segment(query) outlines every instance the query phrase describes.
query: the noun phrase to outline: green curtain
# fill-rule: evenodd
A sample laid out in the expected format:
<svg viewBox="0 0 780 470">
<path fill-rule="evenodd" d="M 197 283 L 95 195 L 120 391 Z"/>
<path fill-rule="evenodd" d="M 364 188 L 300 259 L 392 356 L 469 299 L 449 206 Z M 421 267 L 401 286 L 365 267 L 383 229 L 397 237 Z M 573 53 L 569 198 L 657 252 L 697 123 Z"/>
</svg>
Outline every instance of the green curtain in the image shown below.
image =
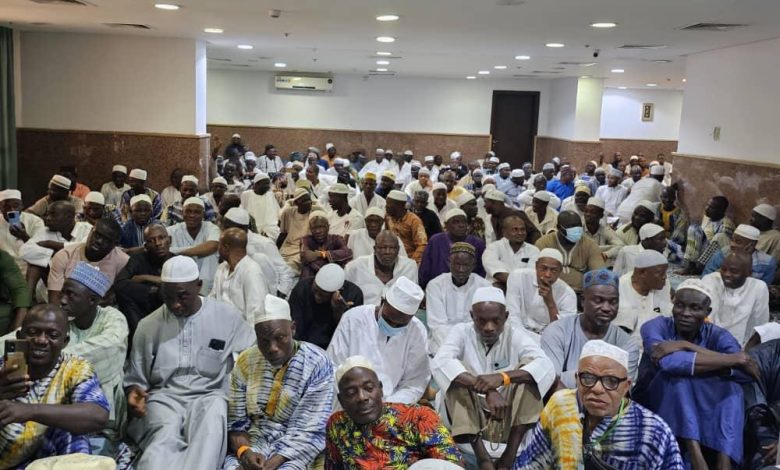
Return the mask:
<svg viewBox="0 0 780 470">
<path fill-rule="evenodd" d="M 14 55 L 13 30 L 5 27 L 0 27 L 0 188 L 17 188 L 17 160 L 16 137 L 14 82 Z"/>
</svg>

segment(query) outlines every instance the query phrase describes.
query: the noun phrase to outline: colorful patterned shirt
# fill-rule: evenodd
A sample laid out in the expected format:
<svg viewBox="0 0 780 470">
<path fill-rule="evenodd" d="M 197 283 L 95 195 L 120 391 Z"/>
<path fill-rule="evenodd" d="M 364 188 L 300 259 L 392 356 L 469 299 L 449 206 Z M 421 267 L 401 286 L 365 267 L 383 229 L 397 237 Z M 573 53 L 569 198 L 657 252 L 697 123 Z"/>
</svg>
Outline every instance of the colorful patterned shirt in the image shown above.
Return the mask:
<svg viewBox="0 0 780 470">
<path fill-rule="evenodd" d="M 90 363 L 82 358 L 63 353 L 57 363 L 46 377 L 34 381 L 27 394 L 13 400 L 21 403 L 39 405 L 62 405 L 82 403 L 93 403 L 109 411 L 109 405 Z M 74 435 L 59 429 L 50 428 L 44 424 L 29 421 L 25 423 L 12 423 L 0 429 L 0 468 L 14 468 L 36 459 L 48 456 L 75 453 L 90 453 L 89 441 L 86 436 Z M 4 365 L 0 358 L 0 368 Z"/>
<path fill-rule="evenodd" d="M 384 403 L 382 414 L 376 422 L 366 425 L 358 425 L 342 410 L 333 414 L 327 423 L 326 459 L 325 470 L 368 469 L 405 469 L 414 462 L 426 458 L 439 459 L 462 464 L 460 453 L 449 432 L 435 412 L 427 407 L 394 403 Z"/>
<path fill-rule="evenodd" d="M 630 401 L 614 427 L 611 417 L 604 418 L 595 428 L 590 438 L 593 454 L 609 465 L 620 470 L 660 469 L 669 470 L 683 470 L 683 465 L 678 445 L 672 432 L 661 418 L 635 402 Z M 583 413 L 580 408 L 576 389 L 565 389 L 554 394 L 542 412 L 538 423 L 515 461 L 514 470 L 537 470 L 548 469 L 575 470 L 582 467 L 582 427 Z"/>
<path fill-rule="evenodd" d="M 388 215 L 385 219 L 385 227 L 397 235 L 403 243 L 408 256 L 419 264 L 421 261 L 424 250 L 428 242 L 428 238 L 423 224 L 418 216 L 408 211 L 398 220 Z"/>
</svg>

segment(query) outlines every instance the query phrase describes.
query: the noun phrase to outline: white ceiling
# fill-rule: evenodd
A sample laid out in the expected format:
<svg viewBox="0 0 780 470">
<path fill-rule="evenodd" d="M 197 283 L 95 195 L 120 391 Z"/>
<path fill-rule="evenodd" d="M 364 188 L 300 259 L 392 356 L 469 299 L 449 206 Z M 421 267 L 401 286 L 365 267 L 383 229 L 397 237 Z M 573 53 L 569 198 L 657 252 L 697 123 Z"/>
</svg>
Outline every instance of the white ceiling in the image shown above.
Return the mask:
<svg viewBox="0 0 780 470">
<path fill-rule="evenodd" d="M 780 36 L 780 2 L 773 0 L 195 0 L 166 0 L 182 5 L 179 11 L 165 11 L 154 8 L 155 0 L 87 0 L 94 5 L 86 7 L 42 4 L 27 0 L 0 0 L 0 20 L 22 30 L 41 30 L 133 34 L 153 36 L 199 38 L 208 41 L 209 67 L 243 70 L 275 70 L 274 61 L 288 64 L 285 70 L 365 74 L 378 67 L 386 67 L 400 76 L 459 78 L 477 74 L 478 70 L 491 70 L 491 74 L 477 79 L 511 78 L 517 75 L 544 78 L 587 75 L 606 78 L 606 86 L 645 87 L 646 83 L 658 83 L 658 88 L 681 89 L 686 55 Z M 741 23 L 749 26 L 729 31 L 680 31 L 682 27 L 701 22 Z M 149 24 L 152 30 L 137 32 L 111 29 L 102 24 L 112 22 Z M 377 66 L 375 51 L 388 50 L 398 57 L 388 66 Z M 623 44 L 652 44 L 668 46 L 657 50 L 618 50 Z M 600 31 L 589 26 L 594 21 L 614 21 L 618 27 Z M 400 14 L 400 21 L 380 24 L 374 17 L 389 13 Z M 396 36 L 394 44 L 380 44 L 374 39 L 381 35 Z M 207 26 L 225 29 L 219 36 L 202 32 Z M 559 50 L 545 47 L 546 42 L 562 42 L 567 46 Z M 280 19 L 268 17 L 268 9 L 282 9 Z M 563 65 L 559 62 L 597 63 L 591 66 Z M 516 61 L 514 55 L 531 55 L 531 61 Z M 238 50 L 237 44 L 252 44 L 254 50 Z M 610 73 L 611 68 L 624 68 L 624 74 Z M 507 70 L 494 70 L 495 65 L 507 65 Z M 595 49 L 601 50 L 598 58 L 591 57 Z M 653 60 L 671 60 L 661 65 Z"/>
</svg>

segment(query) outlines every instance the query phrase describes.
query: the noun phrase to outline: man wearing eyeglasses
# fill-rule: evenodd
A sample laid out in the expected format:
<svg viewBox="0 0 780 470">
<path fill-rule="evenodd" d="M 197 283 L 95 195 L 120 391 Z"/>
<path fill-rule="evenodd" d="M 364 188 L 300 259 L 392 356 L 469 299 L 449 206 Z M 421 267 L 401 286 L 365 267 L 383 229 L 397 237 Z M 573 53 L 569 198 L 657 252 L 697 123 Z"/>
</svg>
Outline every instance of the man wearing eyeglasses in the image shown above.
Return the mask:
<svg viewBox="0 0 780 470">
<path fill-rule="evenodd" d="M 751 382 L 761 375 L 753 358 L 741 351 L 740 342 L 727 330 L 705 320 L 712 310 L 711 304 L 715 298 L 708 284 L 697 279 L 689 279 L 680 284 L 675 293 L 671 317 L 658 317 L 645 323 L 641 328 L 644 351 L 634 395 L 638 401 L 660 415 L 668 424 L 685 449 L 686 466 L 694 470 L 738 468 L 743 458 L 744 405 L 742 384 Z"/>
<path fill-rule="evenodd" d="M 577 388 L 562 390 L 553 395 L 541 414 L 540 419 L 515 462 L 514 470 L 522 470 L 558 468 L 613 469 L 646 469 L 683 470 L 683 463 L 675 436 L 665 422 L 658 416 L 626 396 L 631 386 L 631 380 L 628 375 L 629 352 L 601 340 L 591 340 L 585 344 L 580 355 L 576 374 Z"/>
</svg>

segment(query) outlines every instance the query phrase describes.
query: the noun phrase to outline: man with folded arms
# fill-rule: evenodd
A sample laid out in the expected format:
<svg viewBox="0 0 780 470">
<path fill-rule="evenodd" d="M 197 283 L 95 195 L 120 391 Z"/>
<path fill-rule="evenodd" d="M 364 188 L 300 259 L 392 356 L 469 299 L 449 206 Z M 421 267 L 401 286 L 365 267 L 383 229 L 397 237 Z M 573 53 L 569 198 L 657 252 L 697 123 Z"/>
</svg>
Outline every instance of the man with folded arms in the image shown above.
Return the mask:
<svg viewBox="0 0 780 470">
<path fill-rule="evenodd" d="M 643 324 L 659 315 L 670 316 L 672 311 L 671 289 L 667 276 L 668 261 L 663 255 L 655 250 L 650 249 L 642 252 L 636 257 L 633 271 L 621 275 L 619 283 L 619 300 L 618 313 L 613 323 L 630 333 L 636 338 L 641 339 L 640 330 Z"/>
</svg>

